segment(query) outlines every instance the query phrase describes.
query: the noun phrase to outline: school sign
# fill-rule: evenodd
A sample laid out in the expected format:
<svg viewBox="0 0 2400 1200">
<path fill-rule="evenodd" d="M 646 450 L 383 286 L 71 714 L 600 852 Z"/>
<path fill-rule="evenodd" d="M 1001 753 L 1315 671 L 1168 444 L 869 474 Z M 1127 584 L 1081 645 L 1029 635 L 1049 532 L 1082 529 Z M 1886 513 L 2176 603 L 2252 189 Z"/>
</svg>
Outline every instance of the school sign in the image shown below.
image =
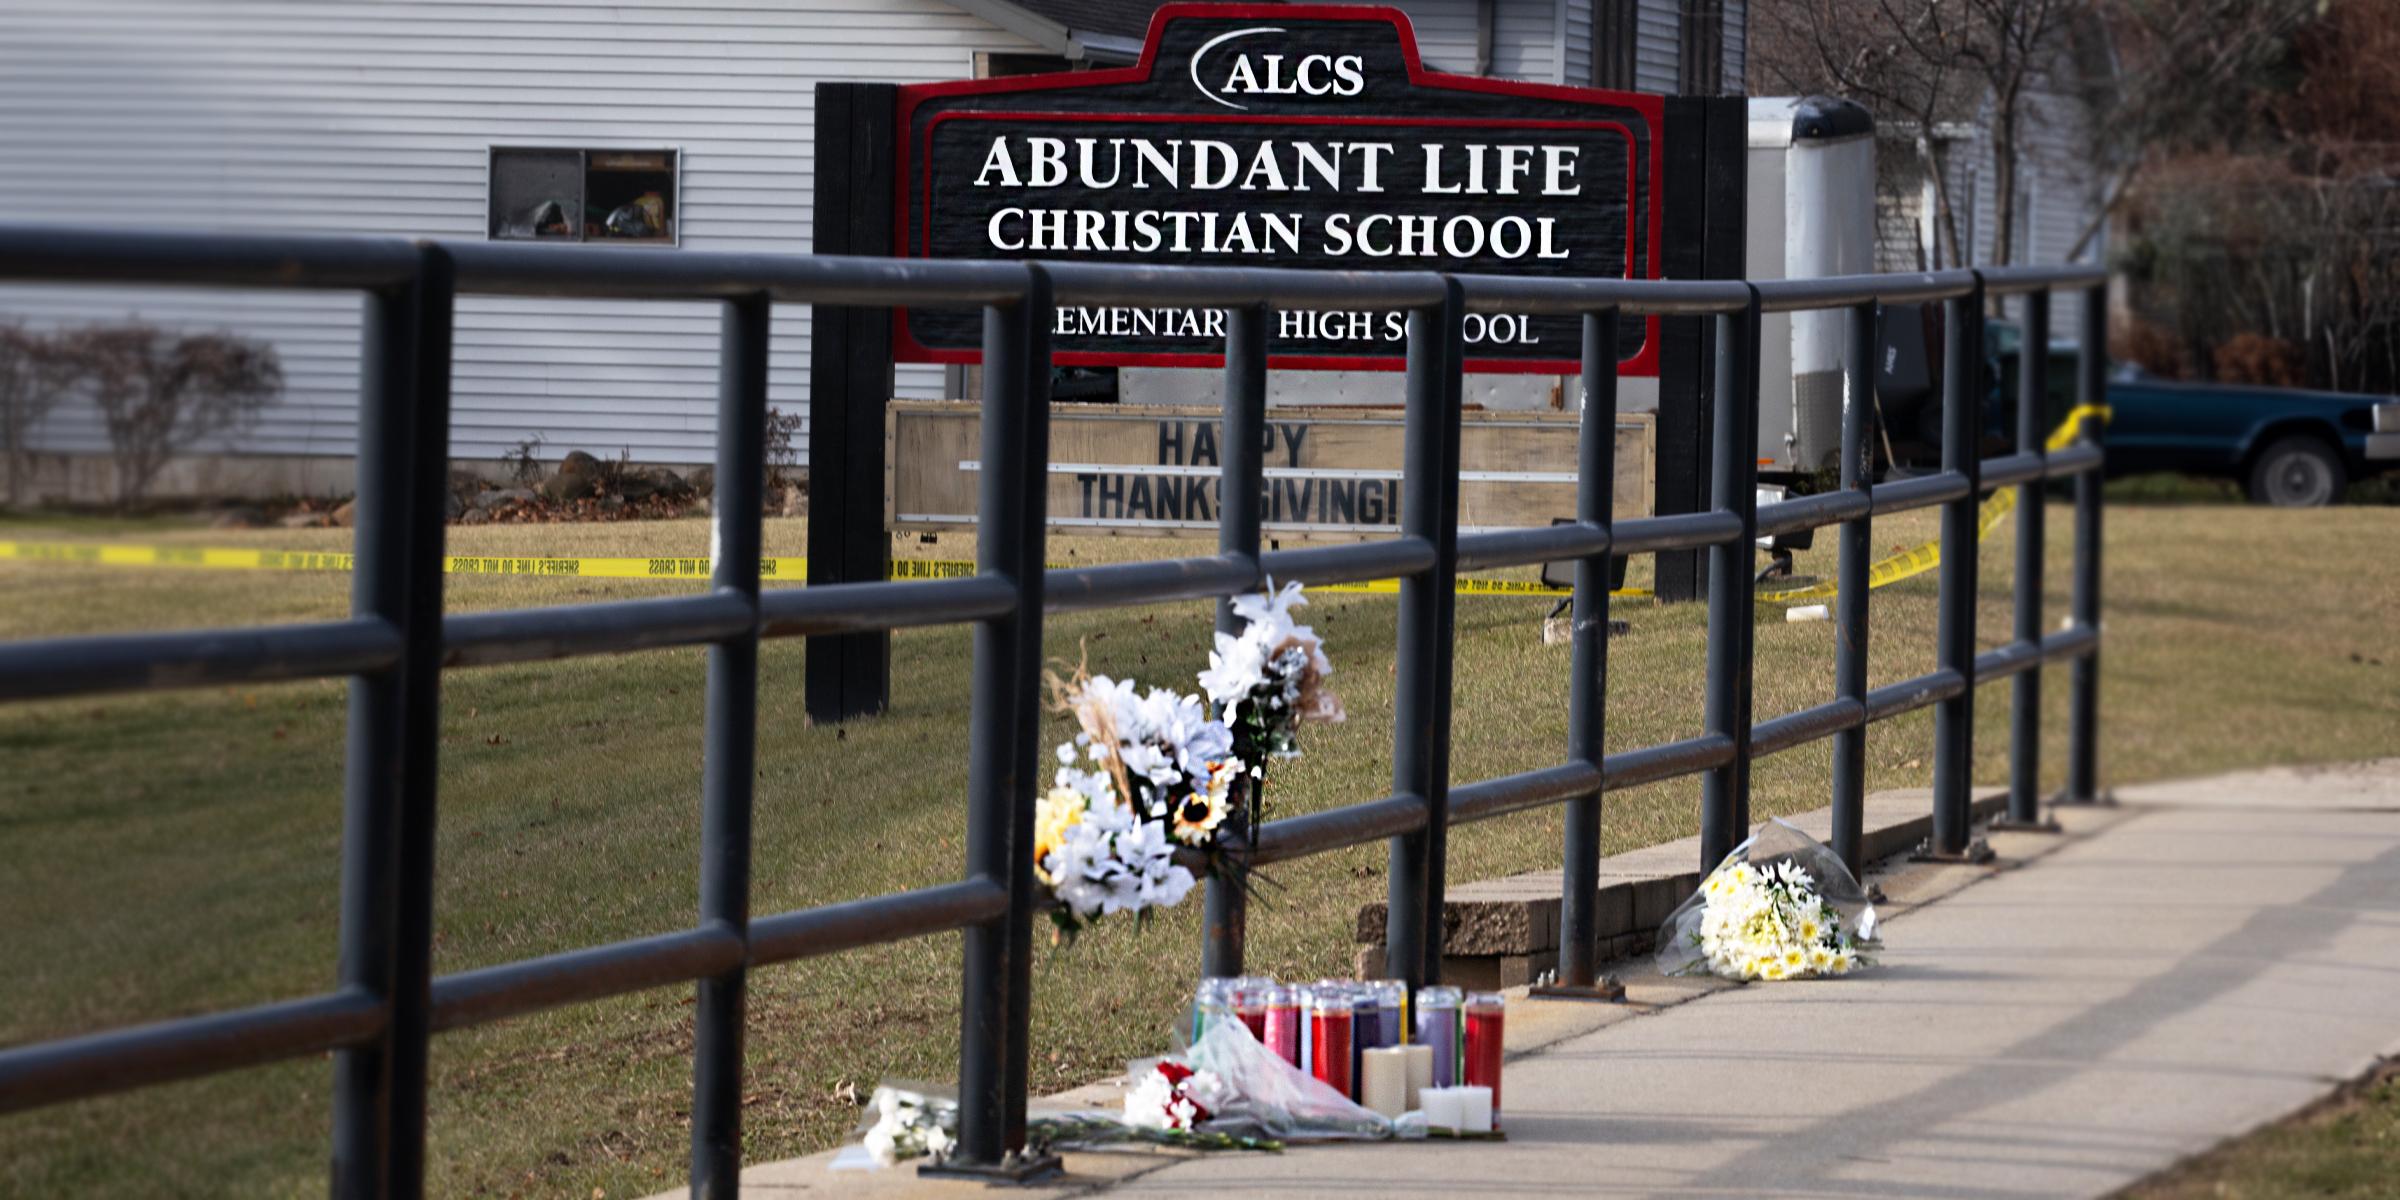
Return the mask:
<svg viewBox="0 0 2400 1200">
<path fill-rule="evenodd" d="M 1405 269 L 1543 276 L 1657 277 L 1659 252 L 1660 97 L 1432 73 L 1421 67 L 1408 19 L 1396 9 L 1366 6 L 1170 4 L 1154 15 L 1141 61 L 1128 68 L 898 88 L 895 249 L 907 256 L 1352 270 Z M 1061 307 L 1053 330 L 1055 360 L 1068 365 L 1214 366 L 1221 362 L 1222 312 L 1174 307 Z M 1400 369 L 1406 319 L 1394 311 L 1278 312 L 1269 361 L 1282 368 Z M 1557 373 L 1579 370 L 1580 322 L 1575 317 L 1470 314 L 1466 334 L 1469 371 Z M 981 319 L 971 311 L 904 310 L 896 316 L 895 355 L 905 361 L 975 362 L 980 355 Z M 1655 322 L 1626 322 L 1626 372 L 1655 372 Z"/>
</svg>

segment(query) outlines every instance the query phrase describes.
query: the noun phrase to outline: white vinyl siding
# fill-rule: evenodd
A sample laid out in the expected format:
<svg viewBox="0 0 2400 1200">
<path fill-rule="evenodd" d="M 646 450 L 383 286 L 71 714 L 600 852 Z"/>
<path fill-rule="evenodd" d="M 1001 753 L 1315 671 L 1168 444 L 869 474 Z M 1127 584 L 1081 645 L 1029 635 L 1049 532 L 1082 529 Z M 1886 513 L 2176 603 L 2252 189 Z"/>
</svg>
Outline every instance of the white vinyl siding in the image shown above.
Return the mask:
<svg viewBox="0 0 2400 1200">
<path fill-rule="evenodd" d="M 1426 69 L 1457 74 L 1474 74 L 1476 47 L 1476 9 L 1474 0 L 1401 0 L 1390 5 L 1406 15 L 1416 38 L 1421 62 Z M 1377 0 L 1351 0 L 1351 2 L 1370 3 Z"/>
<path fill-rule="evenodd" d="M 1722 95 L 1746 95 L 1746 0 L 1723 0 Z"/>
<path fill-rule="evenodd" d="M 1637 91 L 1669 95 L 1679 93 L 1679 70 L 1680 18 L 1677 0 L 1640 0 L 1637 17 L 1636 68 Z"/>
<path fill-rule="evenodd" d="M 747 7 L 714 0 L 609 5 L 538 0 L 506 4 L 380 0 L 290 4 L 237 0 L 18 0 L 0 7 L 0 207 L 10 221 L 233 231 L 484 239 L 488 157 L 492 145 L 679 150 L 684 157 L 678 211 L 682 250 L 805 252 L 811 245 L 814 84 L 822 80 L 914 82 L 967 77 L 974 51 L 1038 52 L 1042 49 L 937 0 L 785 0 Z M 458 306 L 452 453 L 485 458 L 538 431 L 552 455 L 573 448 L 673 463 L 712 458 L 718 319 L 713 305 L 462 298 Z M 0 288 L 0 312 L 51 325 L 136 317 L 188 330 L 227 328 L 274 342 L 285 363 L 287 395 L 240 448 L 267 453 L 345 453 L 354 442 L 359 306 L 356 296 Z M 770 383 L 777 405 L 805 407 L 808 310 L 778 306 Z M 94 451 L 105 447 L 90 413 L 63 412 L 44 436 L 45 450 Z M 902 367 L 898 393 L 914 399 L 940 395 L 939 367 Z"/>
<path fill-rule="evenodd" d="M 1557 23 L 1556 0 L 1495 0 L 1492 75 L 1501 78 L 1544 83 L 1560 82 L 1557 76 Z"/>
<path fill-rule="evenodd" d="M 1594 0 L 1559 0 L 1565 43 L 1561 55 L 1563 80 L 1570 85 L 1587 86 L 1592 82 L 1592 21 Z"/>
</svg>

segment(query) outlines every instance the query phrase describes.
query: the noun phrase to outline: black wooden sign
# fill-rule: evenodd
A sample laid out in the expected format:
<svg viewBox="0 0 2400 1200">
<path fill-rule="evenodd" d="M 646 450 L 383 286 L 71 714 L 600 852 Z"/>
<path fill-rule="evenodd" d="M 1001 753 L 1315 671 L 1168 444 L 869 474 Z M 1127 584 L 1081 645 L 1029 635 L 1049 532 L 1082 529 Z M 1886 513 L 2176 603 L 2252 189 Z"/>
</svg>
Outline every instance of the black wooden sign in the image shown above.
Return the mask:
<svg viewBox="0 0 2400 1200">
<path fill-rule="evenodd" d="M 1661 97 L 1442 74 L 1422 67 L 1408 20 L 1398 9 L 1342 5 L 1168 4 L 1155 13 L 1140 63 L 1130 68 L 901 87 L 896 250 L 910 256 L 1362 270 L 1405 269 L 1548 276 L 1658 276 Z M 1221 363 L 1222 313 L 1176 307 L 1061 307 L 1053 333 L 1056 360 L 1067 365 L 1209 366 Z M 1405 318 L 1395 311 L 1276 313 L 1271 365 L 1296 368 L 1399 369 Z M 1471 313 L 1465 330 L 1470 371 L 1555 373 L 1579 370 L 1580 322 L 1575 318 Z M 906 361 L 975 362 L 980 354 L 981 318 L 972 311 L 918 310 L 898 313 L 897 354 Z M 1624 372 L 1656 373 L 1655 322 L 1627 322 Z"/>
</svg>

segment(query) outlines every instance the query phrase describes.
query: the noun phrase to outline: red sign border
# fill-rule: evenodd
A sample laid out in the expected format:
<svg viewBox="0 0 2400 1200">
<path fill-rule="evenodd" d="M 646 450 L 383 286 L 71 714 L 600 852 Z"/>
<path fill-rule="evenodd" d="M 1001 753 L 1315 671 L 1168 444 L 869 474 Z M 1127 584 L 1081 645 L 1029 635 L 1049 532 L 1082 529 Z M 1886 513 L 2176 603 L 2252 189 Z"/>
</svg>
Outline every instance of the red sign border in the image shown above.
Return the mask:
<svg viewBox="0 0 2400 1200">
<path fill-rule="evenodd" d="M 1664 105 L 1662 96 L 1432 72 L 1423 67 L 1409 17 L 1397 8 L 1366 5 L 1169 3 L 1155 10 L 1139 60 L 1130 67 L 900 86 L 896 130 L 898 167 L 895 171 L 895 255 L 909 257 L 912 169 L 926 157 L 911 153 L 914 111 L 927 100 L 962 95 L 986 95 L 1148 82 L 1166 25 L 1172 19 L 1200 16 L 1240 19 L 1348 20 L 1384 22 L 1396 26 L 1410 86 L 1589 103 L 1597 99 L 1641 113 L 1651 124 L 1647 277 L 1658 278 L 1662 248 Z M 1223 354 L 1185 353 L 1110 354 L 1063 350 L 1052 357 L 1060 365 L 1222 368 Z M 1404 356 L 1269 355 L 1271 369 L 1396 371 L 1405 368 Z M 907 326 L 905 310 L 893 310 L 896 361 L 979 364 L 980 351 L 931 349 L 916 341 Z M 1464 369 L 1475 374 L 1573 374 L 1581 371 L 1581 360 L 1468 360 Z M 1620 376 L 1655 376 L 1658 372 L 1659 318 L 1648 317 L 1642 351 L 1619 364 Z M 1180 118 L 1180 114 L 983 114 L 1105 120 L 1129 116 Z M 1286 123 L 1359 123 L 1360 118 L 1275 118 Z"/>
</svg>

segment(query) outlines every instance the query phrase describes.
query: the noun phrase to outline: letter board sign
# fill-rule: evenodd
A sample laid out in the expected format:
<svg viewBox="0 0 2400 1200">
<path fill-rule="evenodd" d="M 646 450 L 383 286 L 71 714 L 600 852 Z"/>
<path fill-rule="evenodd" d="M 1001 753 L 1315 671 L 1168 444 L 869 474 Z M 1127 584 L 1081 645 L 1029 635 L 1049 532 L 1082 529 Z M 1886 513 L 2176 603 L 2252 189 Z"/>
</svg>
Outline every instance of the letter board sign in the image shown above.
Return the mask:
<svg viewBox="0 0 2400 1200">
<path fill-rule="evenodd" d="M 1656 278 L 1659 272 L 1661 97 L 1443 74 L 1422 67 L 1407 17 L 1395 8 L 1339 5 L 1168 4 L 1155 13 L 1140 62 L 1129 68 L 900 87 L 896 246 L 906 256 L 1353 270 L 1427 270 L 1504 275 Z M 1212 366 L 1221 363 L 1222 313 L 1177 307 L 1060 307 L 1052 334 L 1056 361 L 1070 365 Z M 1274 367 L 1396 370 L 1405 364 L 1402 313 L 1278 312 L 1269 346 Z M 1580 369 L 1580 318 L 1472 313 L 1465 328 L 1469 371 L 1567 374 Z M 976 362 L 981 348 L 981 316 L 969 310 L 918 310 L 897 315 L 897 356 L 906 361 Z M 1625 322 L 1622 371 L 1655 374 L 1655 321 Z"/>
</svg>

